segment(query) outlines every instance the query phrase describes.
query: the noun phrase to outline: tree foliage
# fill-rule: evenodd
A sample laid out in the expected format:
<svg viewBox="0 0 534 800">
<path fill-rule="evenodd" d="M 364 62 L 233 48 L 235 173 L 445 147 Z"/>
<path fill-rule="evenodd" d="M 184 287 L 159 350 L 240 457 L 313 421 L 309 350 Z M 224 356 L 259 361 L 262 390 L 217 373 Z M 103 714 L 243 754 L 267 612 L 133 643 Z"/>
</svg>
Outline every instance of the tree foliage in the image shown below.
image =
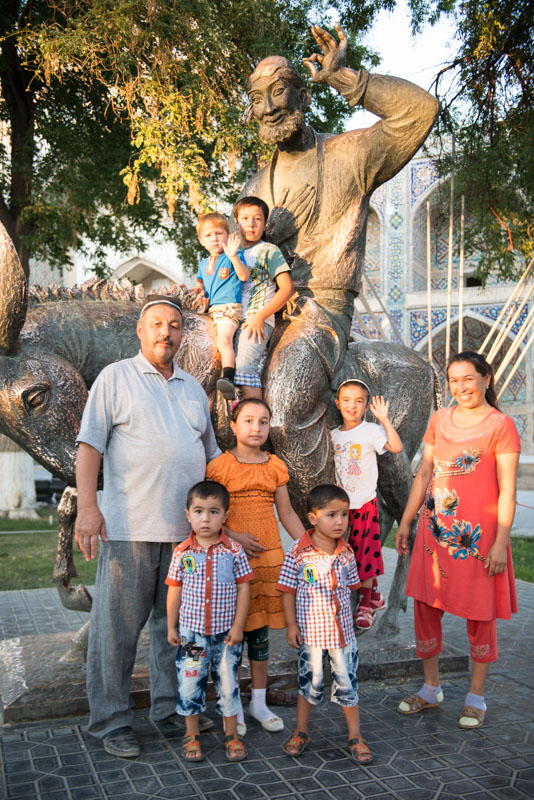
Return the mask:
<svg viewBox="0 0 534 800">
<path fill-rule="evenodd" d="M 455 27 L 455 37 L 459 47 L 453 58 L 435 77 L 435 90 L 442 104 L 438 133 L 442 138 L 440 169 L 444 176 L 454 171 L 457 194 L 465 194 L 470 223 L 466 231 L 466 252 L 480 255 L 478 274 L 484 283 L 495 270 L 504 278 L 515 278 L 534 254 L 534 5 L 529 0 L 411 0 L 414 30 L 419 30 L 427 22 L 434 22 L 443 14 L 452 15 Z M 455 152 L 451 153 L 451 134 L 454 134 Z"/>
<path fill-rule="evenodd" d="M 309 31 L 311 24 L 336 19 L 347 29 L 352 46 L 353 65 L 374 63 L 373 55 L 357 45 L 357 35 L 367 29 L 379 7 L 391 7 L 394 0 L 368 0 L 356 5 L 347 0 L 135 0 L 4 0 L 5 13 L 0 21 L 0 116 L 4 133 L 0 145 L 0 219 L 6 225 L 27 268 L 29 254 L 48 261 L 54 266 L 69 266 L 72 251 L 96 248 L 95 269 L 103 269 L 106 248 L 143 249 L 146 238 L 162 234 L 175 242 L 186 264 L 196 258 L 191 214 L 234 198 L 243 179 L 265 156 L 253 126 L 245 128 L 239 120 L 246 106 L 246 79 L 259 59 L 271 53 L 285 55 L 297 64 L 317 47 Z M 314 94 L 312 123 L 319 129 L 339 130 L 350 112 L 345 103 L 329 91 L 319 89 Z"/>
</svg>

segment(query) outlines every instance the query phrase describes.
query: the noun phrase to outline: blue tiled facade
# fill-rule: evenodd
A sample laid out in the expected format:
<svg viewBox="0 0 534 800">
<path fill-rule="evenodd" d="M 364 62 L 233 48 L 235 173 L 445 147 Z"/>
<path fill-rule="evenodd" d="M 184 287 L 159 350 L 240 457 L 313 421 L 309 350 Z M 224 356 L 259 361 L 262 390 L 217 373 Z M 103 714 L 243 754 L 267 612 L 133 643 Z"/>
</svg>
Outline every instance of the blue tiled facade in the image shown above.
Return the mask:
<svg viewBox="0 0 534 800">
<path fill-rule="evenodd" d="M 427 354 L 428 344 L 426 249 L 427 200 L 430 204 L 431 232 L 431 266 L 432 306 L 430 327 L 434 362 L 440 373 L 444 372 L 448 258 L 448 221 L 436 200 L 448 197 L 449 185 L 440 181 L 436 166 L 429 158 L 418 156 L 371 197 L 371 209 L 366 258 L 366 272 L 402 334 L 406 345 Z M 484 290 L 474 287 L 464 287 L 463 348 L 478 350 L 513 289 L 513 285 L 495 278 L 489 280 Z M 534 412 L 533 379 L 534 353 L 531 349 L 521 363 L 501 399 L 502 409 L 516 421 L 525 452 L 534 452 Z M 453 251 L 452 269 L 451 354 L 458 350 L 458 276 L 459 254 Z M 522 310 L 494 363 L 496 367 L 517 335 L 532 306 L 531 300 Z M 364 283 L 366 297 L 383 329 L 388 331 L 392 328 Z M 373 338 L 381 338 L 372 320 L 357 302 L 365 324 Z M 473 274 L 476 266 L 476 256 L 465 263 L 465 275 Z M 356 335 L 365 333 L 356 317 L 352 328 Z M 396 340 L 391 331 L 391 341 Z"/>
</svg>

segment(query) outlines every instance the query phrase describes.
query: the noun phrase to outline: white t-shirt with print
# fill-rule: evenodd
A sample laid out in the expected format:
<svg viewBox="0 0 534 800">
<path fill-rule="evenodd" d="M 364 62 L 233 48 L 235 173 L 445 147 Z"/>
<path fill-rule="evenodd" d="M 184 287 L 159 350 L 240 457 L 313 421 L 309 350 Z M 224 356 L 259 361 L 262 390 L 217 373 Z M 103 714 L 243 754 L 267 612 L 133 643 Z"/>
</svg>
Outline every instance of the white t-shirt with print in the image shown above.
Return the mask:
<svg viewBox="0 0 534 800">
<path fill-rule="evenodd" d="M 350 509 L 358 509 L 375 497 L 378 477 L 377 454 L 384 454 L 387 436 L 383 426 L 363 421 L 358 426 L 346 431 L 336 428 L 330 431 L 334 449 L 335 470 L 337 483 L 343 487 L 350 497 Z"/>
</svg>

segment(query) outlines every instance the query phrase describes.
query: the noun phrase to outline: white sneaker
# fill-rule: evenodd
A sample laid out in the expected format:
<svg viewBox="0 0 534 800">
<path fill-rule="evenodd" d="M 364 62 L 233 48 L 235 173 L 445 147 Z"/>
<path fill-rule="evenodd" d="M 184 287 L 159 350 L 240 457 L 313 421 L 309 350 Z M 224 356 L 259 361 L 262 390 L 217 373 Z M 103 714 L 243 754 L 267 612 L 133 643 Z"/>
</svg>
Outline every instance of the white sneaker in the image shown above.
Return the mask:
<svg viewBox="0 0 534 800">
<path fill-rule="evenodd" d="M 278 716 L 274 714 L 270 717 L 266 719 L 261 719 L 255 716 L 252 711 L 252 704 L 250 704 L 248 710 L 249 715 L 259 723 L 266 731 L 271 732 L 281 732 L 284 728 L 284 723 L 282 719 Z"/>
</svg>

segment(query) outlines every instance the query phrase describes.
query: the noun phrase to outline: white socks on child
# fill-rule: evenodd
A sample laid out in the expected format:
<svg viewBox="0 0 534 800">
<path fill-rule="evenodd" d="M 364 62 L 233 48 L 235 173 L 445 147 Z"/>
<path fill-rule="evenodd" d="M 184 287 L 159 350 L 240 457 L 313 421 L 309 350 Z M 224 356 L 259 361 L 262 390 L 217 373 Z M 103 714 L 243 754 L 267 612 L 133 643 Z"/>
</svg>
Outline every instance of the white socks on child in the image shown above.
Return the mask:
<svg viewBox="0 0 534 800">
<path fill-rule="evenodd" d="M 266 704 L 266 689 L 257 689 L 251 688 L 251 702 L 249 708 L 249 713 L 255 720 L 261 724 L 264 729 L 270 732 L 278 732 L 284 729 L 284 721 L 271 711 Z"/>
<path fill-rule="evenodd" d="M 470 706 L 483 711 L 487 711 L 487 707 L 484 700 L 484 697 L 469 692 L 466 694 L 465 705 Z"/>
<path fill-rule="evenodd" d="M 426 683 L 424 683 L 422 688 L 416 693 L 424 700 L 430 704 L 435 704 L 443 702 L 443 694 L 441 686 L 436 687 Z"/>
<path fill-rule="evenodd" d="M 266 720 L 275 716 L 269 709 L 266 704 L 266 689 L 257 689 L 251 688 L 251 695 L 250 712 L 252 716 L 258 720 Z"/>
</svg>

